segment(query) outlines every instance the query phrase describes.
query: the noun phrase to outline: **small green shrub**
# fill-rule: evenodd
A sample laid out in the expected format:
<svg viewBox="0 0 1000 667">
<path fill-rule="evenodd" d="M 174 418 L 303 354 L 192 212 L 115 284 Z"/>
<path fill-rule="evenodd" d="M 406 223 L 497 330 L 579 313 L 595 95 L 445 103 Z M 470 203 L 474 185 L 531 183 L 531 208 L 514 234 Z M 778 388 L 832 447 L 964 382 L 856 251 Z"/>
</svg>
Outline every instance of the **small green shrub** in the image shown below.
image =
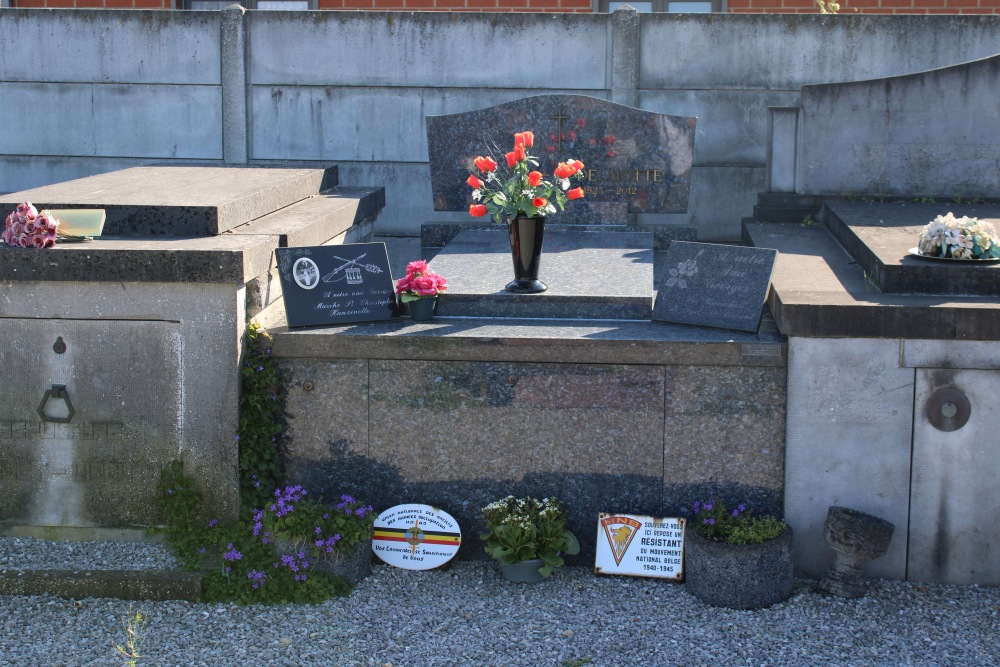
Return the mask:
<svg viewBox="0 0 1000 667">
<path fill-rule="evenodd" d="M 730 511 L 721 500 L 716 499 L 706 503 L 694 502 L 695 517 L 692 521 L 694 530 L 701 536 L 715 541 L 733 544 L 753 544 L 767 541 L 778 537 L 787 527 L 783 521 L 770 516 L 757 517 L 745 504 L 740 504 Z"/>
</svg>

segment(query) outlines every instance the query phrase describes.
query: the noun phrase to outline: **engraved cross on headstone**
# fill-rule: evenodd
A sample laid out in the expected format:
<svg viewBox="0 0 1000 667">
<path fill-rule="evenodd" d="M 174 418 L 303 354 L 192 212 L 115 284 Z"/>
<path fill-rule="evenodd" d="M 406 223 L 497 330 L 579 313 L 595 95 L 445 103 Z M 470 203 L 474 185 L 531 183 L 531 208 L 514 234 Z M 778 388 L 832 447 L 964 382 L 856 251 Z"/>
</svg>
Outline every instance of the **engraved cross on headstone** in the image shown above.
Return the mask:
<svg viewBox="0 0 1000 667">
<path fill-rule="evenodd" d="M 550 115 L 549 118 L 557 121 L 557 150 L 562 151 L 562 141 L 563 137 L 562 128 L 562 121 L 571 119 L 567 114 L 566 116 L 563 109 L 561 106 L 559 110 L 555 115 Z"/>
</svg>

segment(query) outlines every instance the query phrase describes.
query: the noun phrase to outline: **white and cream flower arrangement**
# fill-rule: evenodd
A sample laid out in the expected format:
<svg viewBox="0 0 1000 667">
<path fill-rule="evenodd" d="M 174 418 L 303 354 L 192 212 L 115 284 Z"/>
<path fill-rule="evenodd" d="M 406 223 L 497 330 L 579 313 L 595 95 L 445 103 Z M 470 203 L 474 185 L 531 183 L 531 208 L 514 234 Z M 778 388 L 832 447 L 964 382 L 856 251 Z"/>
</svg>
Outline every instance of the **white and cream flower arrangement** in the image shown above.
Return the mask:
<svg viewBox="0 0 1000 667">
<path fill-rule="evenodd" d="M 967 217 L 956 218 L 951 211 L 944 215 L 939 215 L 924 227 L 919 237 L 918 246 L 919 253 L 926 256 L 967 260 L 1000 259 L 1000 237 L 992 224 L 988 221 Z"/>
</svg>

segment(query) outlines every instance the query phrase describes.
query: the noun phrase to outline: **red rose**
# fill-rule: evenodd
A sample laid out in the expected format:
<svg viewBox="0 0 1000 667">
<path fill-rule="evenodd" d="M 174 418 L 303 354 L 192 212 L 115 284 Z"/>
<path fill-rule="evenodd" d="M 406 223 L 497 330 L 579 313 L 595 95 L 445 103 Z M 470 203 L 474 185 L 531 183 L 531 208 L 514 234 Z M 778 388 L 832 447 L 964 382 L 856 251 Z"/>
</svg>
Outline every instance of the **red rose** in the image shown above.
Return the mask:
<svg viewBox="0 0 1000 667">
<path fill-rule="evenodd" d="M 517 161 L 521 161 L 525 160 L 526 156 L 525 150 L 523 146 L 515 146 L 513 152 L 515 157 Z"/>
<path fill-rule="evenodd" d="M 529 184 L 533 187 L 537 187 L 541 181 L 543 176 L 539 171 L 533 171 L 528 174 L 528 180 Z"/>
<path fill-rule="evenodd" d="M 482 181 L 474 176 L 475 175 L 470 175 L 466 181 L 468 185 L 475 189 L 480 189 L 483 185 Z"/>
<path fill-rule="evenodd" d="M 568 162 L 572 163 L 575 168 L 577 172 L 582 171 L 585 167 L 584 163 L 582 161 L 576 160 L 571 160 Z"/>
<path fill-rule="evenodd" d="M 533 146 L 534 138 L 532 131 L 525 131 L 521 134 L 523 134 L 524 142 L 524 146 L 527 148 Z"/>
<path fill-rule="evenodd" d="M 492 158 L 488 157 L 479 156 L 474 159 L 475 166 L 482 172 L 493 172 L 497 167 L 497 163 Z"/>
<path fill-rule="evenodd" d="M 557 178 L 564 179 L 568 178 L 573 175 L 574 172 L 572 170 L 566 163 L 559 163 L 557 167 L 554 172 L 554 174 Z"/>
<path fill-rule="evenodd" d="M 517 159 L 514 151 L 505 154 L 506 161 L 509 168 L 513 168 L 517 163 Z"/>
<path fill-rule="evenodd" d="M 487 215 L 487 207 L 482 204 L 474 204 L 470 205 L 469 214 L 475 217 L 481 217 Z"/>
<path fill-rule="evenodd" d="M 568 191 L 567 194 L 568 199 L 573 200 L 585 197 L 584 196 L 584 191 L 582 187 L 578 187 Z"/>
<path fill-rule="evenodd" d="M 535 197 L 532 201 L 532 206 L 536 208 L 541 208 L 545 206 L 547 202 L 546 198 L 539 197 Z"/>
</svg>

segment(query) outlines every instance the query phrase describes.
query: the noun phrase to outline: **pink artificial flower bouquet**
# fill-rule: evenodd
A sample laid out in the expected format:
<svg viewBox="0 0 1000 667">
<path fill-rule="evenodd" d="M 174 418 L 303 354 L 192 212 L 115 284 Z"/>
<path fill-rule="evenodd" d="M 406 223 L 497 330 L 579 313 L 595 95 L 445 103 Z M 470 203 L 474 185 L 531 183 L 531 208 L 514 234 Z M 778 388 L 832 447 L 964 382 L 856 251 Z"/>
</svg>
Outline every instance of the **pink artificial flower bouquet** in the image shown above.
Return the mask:
<svg viewBox="0 0 1000 667">
<path fill-rule="evenodd" d="M 50 248 L 54 246 L 58 231 L 59 221 L 44 212 L 40 214 L 30 202 L 25 202 L 16 206 L 16 210 L 7 216 L 5 229 L 0 235 L 4 243 L 10 246 L 25 248 Z"/>
<path fill-rule="evenodd" d="M 429 271 L 428 264 L 425 260 L 418 260 L 408 263 L 406 270 L 406 276 L 398 280 L 396 284 L 396 292 L 400 297 L 402 302 L 406 303 L 424 298 L 430 298 L 435 297 L 448 289 L 447 281 L 441 276 Z"/>
</svg>

